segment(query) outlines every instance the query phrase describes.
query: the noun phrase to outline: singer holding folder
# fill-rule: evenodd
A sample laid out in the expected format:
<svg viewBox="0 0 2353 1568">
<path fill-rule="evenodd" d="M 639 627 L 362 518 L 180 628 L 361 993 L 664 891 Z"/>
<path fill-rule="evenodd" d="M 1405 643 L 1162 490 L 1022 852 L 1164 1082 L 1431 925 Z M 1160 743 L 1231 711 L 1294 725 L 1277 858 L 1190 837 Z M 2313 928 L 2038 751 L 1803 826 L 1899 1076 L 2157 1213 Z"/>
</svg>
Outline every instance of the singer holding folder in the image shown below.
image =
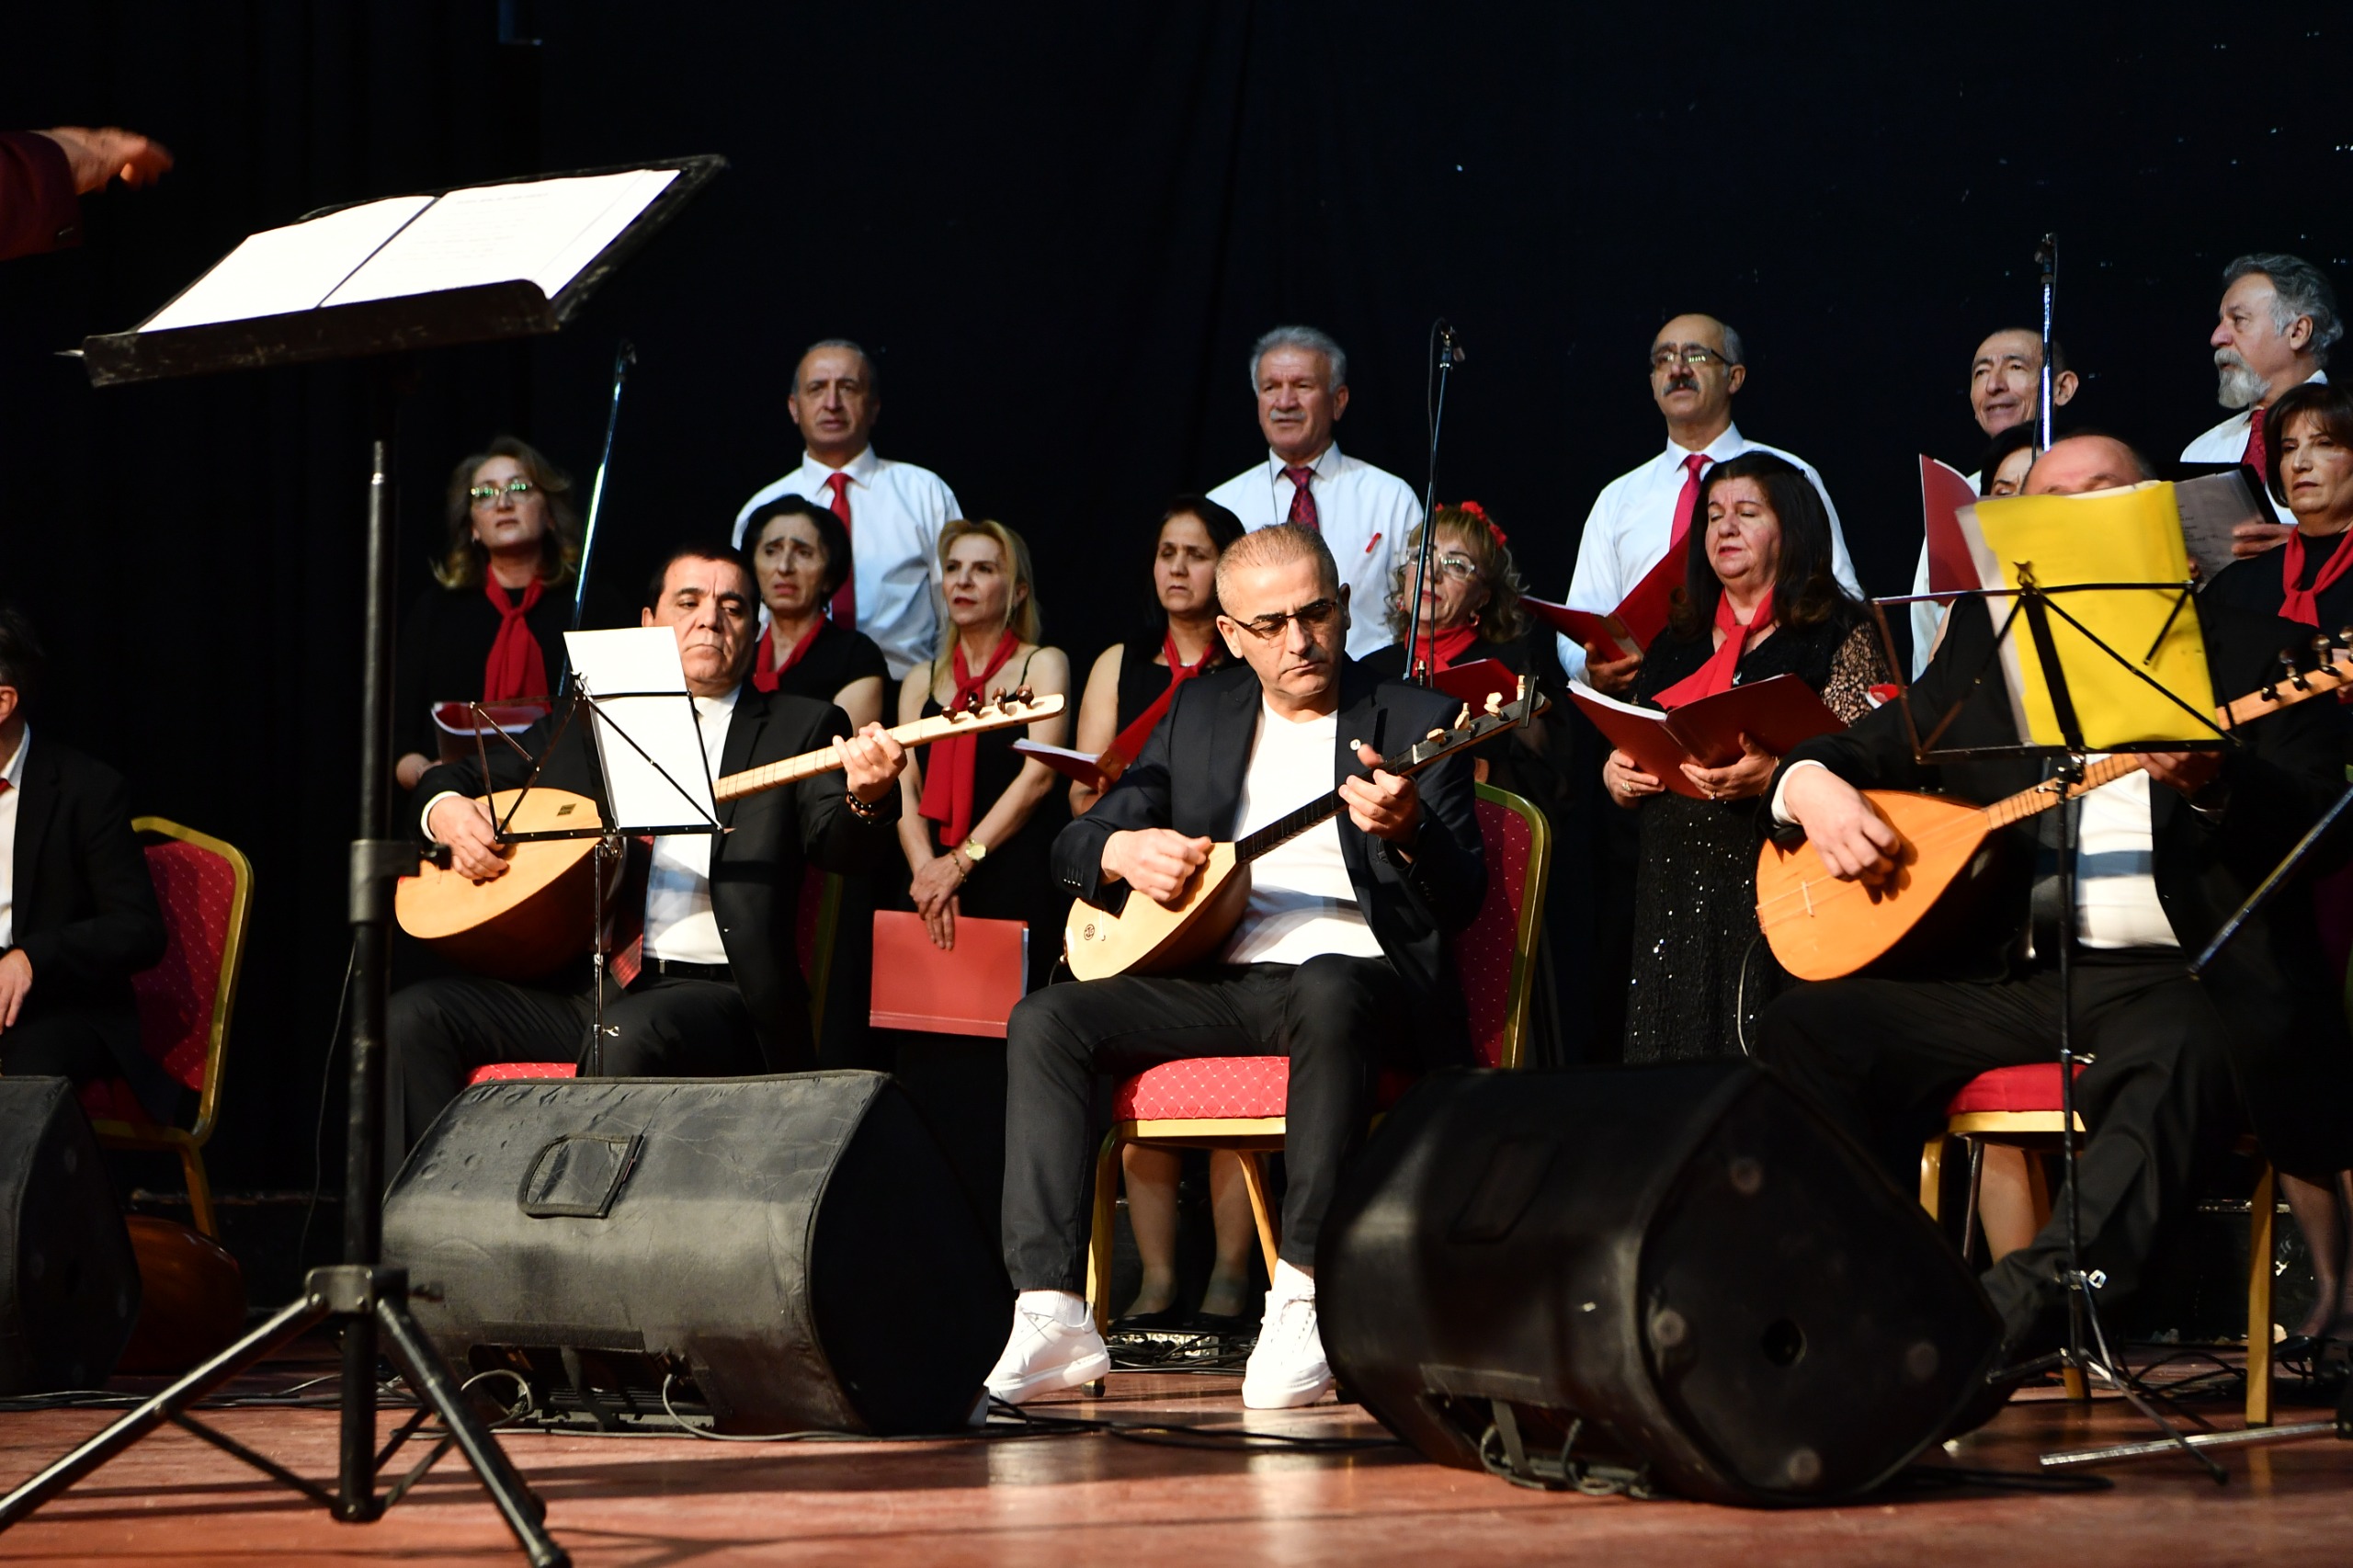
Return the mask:
<svg viewBox="0 0 2353 1568">
<path fill-rule="evenodd" d="M 1748 452 L 1711 469 L 1696 505 L 1704 522 L 1689 530 L 1686 585 L 1667 631 L 1653 643 L 1636 678 L 1636 696 L 1667 710 L 1773 676 L 1796 675 L 1848 723 L 1870 710 L 1869 687 L 1892 677 L 1864 609 L 1835 578 L 1830 517 L 1803 470 L 1770 453 Z M 1756 810 L 1779 760 L 1744 734 L 1745 756 L 1721 767 L 1682 765 L 1699 798 L 1672 790 L 1622 751 L 1611 751 L 1602 773 L 1612 801 L 1639 814 L 1640 857 L 1632 919 L 1634 952 L 1623 1051 L 1628 1062 L 1737 1058 L 1760 1007 L 1786 981 L 1759 938 L 1755 914 Z"/>
</svg>

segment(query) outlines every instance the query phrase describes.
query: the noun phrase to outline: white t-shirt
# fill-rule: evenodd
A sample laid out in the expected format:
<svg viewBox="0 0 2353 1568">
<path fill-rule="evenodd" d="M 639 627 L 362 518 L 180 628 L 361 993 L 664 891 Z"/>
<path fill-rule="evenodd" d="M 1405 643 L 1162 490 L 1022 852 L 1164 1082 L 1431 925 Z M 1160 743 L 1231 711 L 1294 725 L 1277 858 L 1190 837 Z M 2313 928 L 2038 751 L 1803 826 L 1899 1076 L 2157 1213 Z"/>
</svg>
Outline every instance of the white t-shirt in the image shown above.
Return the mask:
<svg viewBox="0 0 2353 1568">
<path fill-rule="evenodd" d="M 1298 964 L 1325 953 L 1380 958 L 1381 949 L 1362 912 L 1342 853 L 1336 815 L 1250 862 L 1251 890 L 1245 912 L 1219 958 L 1222 962 Z M 1240 838 L 1336 789 L 1337 714 L 1294 723 L 1262 703 L 1257 732 L 1245 778 L 1235 836 Z"/>
<path fill-rule="evenodd" d="M 13 945 L 13 875 L 17 825 L 22 782 L 29 746 L 29 723 L 20 729 L 19 739 L 12 756 L 0 765 L 0 778 L 8 787 L 0 792 L 0 949 Z"/>
<path fill-rule="evenodd" d="M 642 949 L 647 957 L 701 964 L 723 964 L 729 961 L 710 901 L 710 868 L 716 835 L 663 835 L 654 837 L 647 881 Z M 711 778 L 718 777 L 739 687 L 722 697 L 693 697 L 700 736 Z"/>
</svg>

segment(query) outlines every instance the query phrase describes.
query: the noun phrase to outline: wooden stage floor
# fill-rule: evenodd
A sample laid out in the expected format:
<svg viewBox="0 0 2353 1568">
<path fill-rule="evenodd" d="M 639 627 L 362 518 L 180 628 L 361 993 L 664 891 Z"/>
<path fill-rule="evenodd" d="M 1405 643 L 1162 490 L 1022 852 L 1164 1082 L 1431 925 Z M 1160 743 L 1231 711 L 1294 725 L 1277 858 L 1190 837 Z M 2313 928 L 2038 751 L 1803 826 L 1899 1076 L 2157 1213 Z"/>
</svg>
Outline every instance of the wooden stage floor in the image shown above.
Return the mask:
<svg viewBox="0 0 2353 1568">
<path fill-rule="evenodd" d="M 1098 1434 L 991 1441 L 788 1445 L 518 1433 L 509 1450 L 548 1504 L 556 1536 L 583 1565 L 703 1568 L 739 1563 L 1328 1563 L 1567 1562 L 1619 1565 L 1924 1563 L 2345 1563 L 2353 1561 L 2353 1447 L 2325 1441 L 2241 1450 L 2223 1458 L 2231 1482 L 2219 1488 L 2178 1458 L 2111 1465 L 2113 1489 L 2084 1494 L 1942 1491 L 1832 1509 L 1778 1512 L 1549 1494 L 1420 1461 L 1402 1448 L 1342 1455 L 1245 1454 L 1153 1447 Z M 0 1540 L 0 1560 L 56 1563 L 262 1564 L 521 1562 L 477 1485 L 449 1459 L 381 1523 L 344 1527 L 183 1432 L 165 1431 Z M 2142 1437 L 2144 1427 L 2118 1400 L 2071 1406 L 2052 1392 L 2022 1395 L 1990 1426 L 1929 1461 L 2029 1471 L 2040 1449 Z M 1244 1425 L 1235 1377 L 1121 1372 L 1103 1400 L 1061 1399 L 1044 1407 L 1062 1414 L 1228 1427 Z M 335 1417 L 329 1410 L 243 1410 L 210 1415 L 224 1431 L 308 1474 L 331 1476 Z M 103 1423 L 94 1411 L 0 1415 L 0 1483 L 14 1483 Z M 1247 1419 L 1251 1427 L 1303 1434 L 1379 1436 L 1359 1408 L 1331 1405 Z M 278 1392 L 321 1365 L 269 1363 L 239 1391 Z M 2216 1396 L 2196 1406 L 2219 1426 L 2237 1426 L 2236 1404 Z M 2281 1421 L 2315 1416 L 2283 1379 Z"/>
</svg>

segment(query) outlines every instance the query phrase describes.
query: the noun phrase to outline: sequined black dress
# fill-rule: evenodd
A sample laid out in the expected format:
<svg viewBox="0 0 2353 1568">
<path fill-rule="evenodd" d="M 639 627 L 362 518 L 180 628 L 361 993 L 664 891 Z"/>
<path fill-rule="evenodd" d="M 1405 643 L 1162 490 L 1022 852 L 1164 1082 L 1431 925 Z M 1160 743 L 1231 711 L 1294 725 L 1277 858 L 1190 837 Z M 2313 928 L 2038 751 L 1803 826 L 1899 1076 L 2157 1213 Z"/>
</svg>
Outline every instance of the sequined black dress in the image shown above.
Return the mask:
<svg viewBox="0 0 2353 1568">
<path fill-rule="evenodd" d="M 1633 961 L 1623 1056 L 1631 1063 L 1737 1058 L 1743 1028 L 1753 1041 L 1756 1014 L 1789 981 L 1759 937 L 1755 914 L 1755 869 L 1760 840 L 1756 820 L 1763 799 L 1718 803 L 1669 792 L 1647 798 L 1639 808 L 1640 861 L 1633 913 Z M 1742 658 L 1736 679 L 1745 683 L 1793 673 L 1823 695 L 1825 704 L 1849 723 L 1868 710 L 1868 687 L 1890 679 L 1876 633 L 1856 610 L 1805 630 L 1779 629 Z M 1686 640 L 1665 631 L 1649 650 L 1633 695 L 1653 705 L 1654 693 L 1696 672 L 1713 652 L 1710 636 Z"/>
</svg>

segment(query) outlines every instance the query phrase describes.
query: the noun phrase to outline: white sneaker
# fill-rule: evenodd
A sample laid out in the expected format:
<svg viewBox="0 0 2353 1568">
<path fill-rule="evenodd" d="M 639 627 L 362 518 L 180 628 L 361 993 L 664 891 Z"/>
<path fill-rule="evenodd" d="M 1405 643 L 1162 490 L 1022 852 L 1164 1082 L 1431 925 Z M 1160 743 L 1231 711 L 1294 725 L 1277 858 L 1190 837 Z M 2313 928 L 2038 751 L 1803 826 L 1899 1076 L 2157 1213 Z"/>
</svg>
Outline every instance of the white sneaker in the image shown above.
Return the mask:
<svg viewBox="0 0 2353 1568">
<path fill-rule="evenodd" d="M 1020 1403 L 1042 1394 L 1089 1382 L 1105 1376 L 1110 1368 L 1108 1350 L 1084 1299 L 1066 1291 L 1028 1290 L 1019 1294 L 1010 1339 L 984 1383 L 989 1393 L 1010 1403 Z"/>
<path fill-rule="evenodd" d="M 1313 1280 L 1285 1263 L 1279 1262 L 1273 1289 L 1269 1290 L 1258 1340 L 1248 1360 L 1242 1391 L 1245 1406 L 1253 1409 L 1290 1408 L 1313 1404 L 1333 1390 L 1334 1380 L 1321 1343 Z"/>
</svg>

